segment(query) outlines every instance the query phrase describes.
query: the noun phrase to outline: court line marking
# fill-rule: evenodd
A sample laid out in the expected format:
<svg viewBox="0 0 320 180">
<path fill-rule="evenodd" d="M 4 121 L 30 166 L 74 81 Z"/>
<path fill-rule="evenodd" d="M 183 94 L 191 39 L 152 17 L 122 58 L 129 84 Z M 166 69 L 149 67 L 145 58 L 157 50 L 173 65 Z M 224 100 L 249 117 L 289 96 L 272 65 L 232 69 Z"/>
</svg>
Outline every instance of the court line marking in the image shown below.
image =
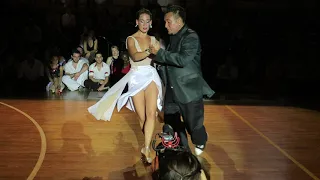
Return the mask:
<svg viewBox="0 0 320 180">
<path fill-rule="evenodd" d="M 247 120 L 234 110 L 234 109 L 227 105 L 224 106 L 229 110 L 236 116 L 239 118 L 253 130 L 268 142 L 285 156 L 289 159 L 296 165 L 306 173 L 312 178 L 315 180 L 320 180 L 319 178 L 310 171 L 304 166 L 295 159 L 284 150 L 281 148 L 276 144 L 269 138 L 256 128 Z"/>
<path fill-rule="evenodd" d="M 28 180 L 33 180 L 37 173 L 41 167 L 44 159 L 45 157 L 47 145 L 45 133 L 44 132 L 40 125 L 30 116 L 26 113 L 17 108 L 14 107 L 5 103 L 1 102 L 0 103 L 1 104 L 15 110 L 16 111 L 20 113 L 30 120 L 36 127 L 39 132 L 41 139 L 41 149 L 39 157 L 37 162 L 32 171 L 29 175 L 27 179 Z"/>
</svg>

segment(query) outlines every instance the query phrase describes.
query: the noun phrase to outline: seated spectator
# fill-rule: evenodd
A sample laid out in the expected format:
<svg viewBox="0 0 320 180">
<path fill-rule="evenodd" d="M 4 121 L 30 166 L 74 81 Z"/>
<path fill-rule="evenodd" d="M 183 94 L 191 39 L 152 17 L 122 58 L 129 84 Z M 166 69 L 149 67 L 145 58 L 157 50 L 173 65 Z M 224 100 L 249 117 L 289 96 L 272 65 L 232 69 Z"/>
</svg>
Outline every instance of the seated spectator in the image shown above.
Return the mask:
<svg viewBox="0 0 320 180">
<path fill-rule="evenodd" d="M 152 167 L 154 172 L 153 175 L 153 180 L 205 180 L 207 179 L 205 174 L 201 166 L 201 165 L 196 156 L 195 156 L 190 152 L 179 152 L 168 150 L 163 154 L 163 156 L 158 158 L 159 162 L 154 161 Z"/>
<path fill-rule="evenodd" d="M 131 64 L 130 64 L 128 52 L 126 52 L 126 51 L 121 54 L 121 59 L 122 59 L 124 64 L 121 72 L 121 76 L 117 77 L 119 78 L 121 77 L 121 78 L 126 75 L 129 71 L 131 67 Z M 128 84 L 127 84 L 123 92 L 124 93 L 126 93 L 128 89 Z"/>
<path fill-rule="evenodd" d="M 44 53 L 45 60 L 45 64 L 48 65 L 51 63 L 52 59 L 53 56 L 57 57 L 59 61 L 59 64 L 63 66 L 66 64 L 66 59 L 62 55 L 61 50 L 58 46 L 53 43 L 49 45 L 46 49 Z"/>
<path fill-rule="evenodd" d="M 44 67 L 42 62 L 34 58 L 34 53 L 35 52 L 31 51 L 27 53 L 26 60 L 20 63 L 18 73 L 18 78 L 19 86 L 23 86 L 24 91 L 34 92 L 38 92 L 43 91 L 45 90 L 44 85 L 45 87 L 44 71 Z"/>
<path fill-rule="evenodd" d="M 107 64 L 110 64 L 110 69 L 111 73 L 110 78 L 110 86 L 112 86 L 120 80 L 124 75 L 122 72 L 122 71 L 124 67 L 124 63 L 123 59 L 119 58 L 119 53 L 118 48 L 117 46 L 113 46 L 111 47 L 112 53 L 112 57 L 109 57 L 107 61 Z"/>
<path fill-rule="evenodd" d="M 121 56 L 122 58 L 120 59 L 123 59 L 124 65 L 122 70 L 122 74 L 124 75 L 128 73 L 131 67 L 128 54 L 127 52 L 123 52 Z"/>
<path fill-rule="evenodd" d="M 59 63 L 59 57 L 57 56 L 53 56 L 47 68 L 47 75 L 50 81 L 46 88 L 47 91 L 51 91 L 53 93 L 61 93 L 63 90 L 65 86 L 64 85 L 62 82 L 63 72 L 63 65 Z"/>
<path fill-rule="evenodd" d="M 82 47 L 80 46 L 79 45 L 76 49 L 80 52 L 80 60 L 83 60 L 89 67 L 90 63 L 89 60 L 82 56 L 84 55 L 83 51 L 84 51 Z M 73 60 L 72 59 L 72 58 L 68 60 L 68 62 Z"/>
<path fill-rule="evenodd" d="M 60 66 L 64 66 L 66 63 L 66 61 L 64 57 L 62 56 L 55 56 L 58 58 L 58 62 Z"/>
<path fill-rule="evenodd" d="M 77 49 L 80 53 L 81 57 L 80 55 L 80 60 L 84 60 L 88 65 L 89 67 L 90 64 L 88 59 L 82 56 L 84 56 L 84 49 L 80 46 L 78 46 Z"/>
<path fill-rule="evenodd" d="M 84 46 L 84 42 L 88 35 L 88 28 L 85 24 L 83 27 L 83 29 L 80 36 L 80 45 L 79 46 L 83 48 Z"/>
<path fill-rule="evenodd" d="M 82 88 L 83 86 L 84 88 L 84 82 L 87 78 L 88 80 L 88 70 L 89 66 L 88 65 L 85 61 L 80 59 L 80 52 L 77 50 L 73 50 L 71 58 L 72 58 L 72 60 L 65 64 L 64 68 L 65 74 L 62 78 L 62 82 L 67 86 L 70 91 L 74 91 Z"/>
<path fill-rule="evenodd" d="M 19 63 L 17 60 L 15 51 L 11 50 L 9 50 L 9 51 L 4 54 L 3 53 L 2 59 L 5 62 L 1 61 L 0 64 L 1 62 L 0 71 L 0 82 L 2 82 L 4 83 L 0 91 L 5 93 L 5 95 L 9 95 L 14 94 L 15 90 L 20 91 L 14 87 L 15 83 L 19 81 L 17 81 L 17 76 L 19 68 Z"/>
<path fill-rule="evenodd" d="M 103 61 L 103 57 L 101 53 L 99 51 L 96 55 L 95 60 L 96 62 L 90 65 L 89 70 L 89 79 L 87 79 L 84 83 L 85 87 L 89 89 L 97 91 L 101 91 L 105 89 L 107 89 L 107 85 L 109 80 L 110 70 L 109 66 L 105 63 Z"/>
<path fill-rule="evenodd" d="M 119 57 L 119 50 L 117 46 L 112 46 L 111 49 L 112 56 L 108 57 L 106 61 L 106 62 L 110 67 L 111 69 L 111 63 L 112 65 L 113 61 L 117 60 Z"/>
<path fill-rule="evenodd" d="M 95 55 L 95 54 L 98 50 L 98 41 L 94 34 L 94 31 L 92 30 L 88 33 L 88 37 L 84 40 L 84 46 L 83 44 L 84 48 L 83 48 L 84 50 L 85 58 L 89 60 L 90 64 L 91 63 L 94 61 Z"/>
</svg>

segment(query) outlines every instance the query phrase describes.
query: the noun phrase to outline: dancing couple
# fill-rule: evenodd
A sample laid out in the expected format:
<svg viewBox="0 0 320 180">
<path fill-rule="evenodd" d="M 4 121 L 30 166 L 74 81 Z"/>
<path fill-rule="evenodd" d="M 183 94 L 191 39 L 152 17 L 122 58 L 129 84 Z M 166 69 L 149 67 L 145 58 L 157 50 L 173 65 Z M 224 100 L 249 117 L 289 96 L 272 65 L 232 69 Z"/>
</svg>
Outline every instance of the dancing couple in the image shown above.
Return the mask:
<svg viewBox="0 0 320 180">
<path fill-rule="evenodd" d="M 195 154 L 200 155 L 204 149 L 207 139 L 207 134 L 203 124 L 204 118 L 204 114 L 203 95 L 211 97 L 214 93 L 207 84 L 202 76 L 200 58 L 200 44 L 198 35 L 185 24 L 186 12 L 179 6 L 170 6 L 165 15 L 165 25 L 170 36 L 170 43 L 166 49 L 160 48 L 160 44 L 154 36 L 149 36 L 148 32 L 152 25 L 152 15 L 150 11 L 146 9 L 142 9 L 137 12 L 136 22 L 137 32 L 127 38 L 126 44 L 130 57 L 131 69 L 126 75 L 111 88 L 106 93 L 97 103 L 87 109 L 96 119 L 108 121 L 111 119 L 112 113 L 116 105 L 119 112 L 124 105 L 129 109 L 136 112 L 139 118 L 140 126 L 145 137 L 145 143 L 141 150 L 145 163 L 151 163 L 152 159 L 150 156 L 150 147 L 158 111 L 164 111 L 164 121 L 173 127 L 174 131 L 178 133 L 181 139 L 181 144 L 189 149 L 186 129 L 191 136 L 191 140 L 195 146 Z M 157 64 L 162 64 L 159 70 L 162 75 L 162 81 L 156 69 L 150 64 L 153 58 Z M 122 93 L 127 83 L 128 85 L 128 92 Z M 162 82 L 163 82 L 165 89 L 165 95 L 163 95 Z M 183 122 L 179 119 L 182 115 Z"/>
</svg>

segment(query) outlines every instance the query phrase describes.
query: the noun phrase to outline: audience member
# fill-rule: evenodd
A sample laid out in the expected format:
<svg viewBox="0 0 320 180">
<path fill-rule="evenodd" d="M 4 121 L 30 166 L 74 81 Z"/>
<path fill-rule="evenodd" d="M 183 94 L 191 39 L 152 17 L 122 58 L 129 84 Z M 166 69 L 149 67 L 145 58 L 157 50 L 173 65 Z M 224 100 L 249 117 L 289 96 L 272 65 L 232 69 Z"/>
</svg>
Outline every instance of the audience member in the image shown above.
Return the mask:
<svg viewBox="0 0 320 180">
<path fill-rule="evenodd" d="M 86 88 L 97 91 L 101 91 L 105 89 L 107 89 L 107 87 L 106 87 L 109 81 L 110 70 L 109 66 L 105 63 L 103 61 L 103 57 L 101 53 L 99 52 L 97 52 L 95 58 L 95 60 L 96 62 L 90 65 L 89 70 L 89 79 L 85 80 L 84 84 Z"/>
<path fill-rule="evenodd" d="M 170 150 L 166 150 L 164 153 L 159 155 L 152 164 L 153 174 L 153 180 L 205 180 L 207 179 L 203 169 L 202 169 L 201 165 L 196 156 L 195 156 L 190 152 L 179 152 Z"/>
<path fill-rule="evenodd" d="M 123 75 L 122 71 L 124 67 L 124 63 L 123 58 L 122 60 L 120 56 L 119 58 L 119 50 L 117 46 L 111 46 L 112 56 L 107 58 L 107 64 L 110 65 L 110 69 L 111 73 L 110 78 L 110 86 L 112 86 L 120 80 L 123 76 Z"/>
<path fill-rule="evenodd" d="M 84 49 L 80 46 L 78 46 L 77 49 L 80 53 L 80 60 L 81 60 L 85 61 L 89 66 L 90 64 L 90 63 L 88 59 L 82 56 L 84 56 Z"/>
<path fill-rule="evenodd" d="M 72 53 L 72 57 L 71 55 L 72 60 L 65 64 L 64 68 L 65 74 L 62 78 L 62 82 L 67 86 L 69 90 L 74 91 L 79 89 L 81 90 L 84 86 L 84 82 L 87 78 L 88 80 L 88 70 L 89 66 L 88 65 L 84 60 L 80 59 L 80 52 L 77 50 L 73 50 Z"/>
<path fill-rule="evenodd" d="M 117 60 L 119 57 L 119 48 L 116 46 L 111 46 L 111 52 L 112 56 L 108 57 L 106 61 L 106 62 L 110 67 L 111 69 L 111 63 L 112 65 L 113 61 Z"/>
<path fill-rule="evenodd" d="M 38 92 L 42 90 L 44 91 L 45 82 L 44 75 L 44 67 L 42 62 L 34 58 L 34 51 L 29 51 L 26 56 L 26 60 L 20 63 L 18 73 L 18 82 L 20 87 L 23 88 L 24 92 Z"/>
<path fill-rule="evenodd" d="M 122 71 L 121 71 L 123 75 L 127 74 L 129 71 L 131 67 L 128 54 L 126 51 L 121 54 L 121 59 L 122 59 L 124 63 Z"/>
<path fill-rule="evenodd" d="M 93 30 L 91 30 L 90 32 L 89 30 L 88 36 L 84 41 L 84 46 L 83 44 L 84 48 L 83 48 L 84 50 L 85 58 L 89 60 L 89 61 L 91 64 L 95 57 L 95 54 L 98 50 L 98 39 L 96 38 Z"/>
<path fill-rule="evenodd" d="M 59 61 L 59 57 L 57 56 L 53 56 L 51 59 L 51 61 L 47 68 L 47 75 L 50 82 L 48 84 L 46 88 L 47 91 L 51 91 L 53 93 L 61 93 L 63 90 L 65 86 L 64 85 L 62 82 L 63 72 L 63 66 Z"/>
</svg>

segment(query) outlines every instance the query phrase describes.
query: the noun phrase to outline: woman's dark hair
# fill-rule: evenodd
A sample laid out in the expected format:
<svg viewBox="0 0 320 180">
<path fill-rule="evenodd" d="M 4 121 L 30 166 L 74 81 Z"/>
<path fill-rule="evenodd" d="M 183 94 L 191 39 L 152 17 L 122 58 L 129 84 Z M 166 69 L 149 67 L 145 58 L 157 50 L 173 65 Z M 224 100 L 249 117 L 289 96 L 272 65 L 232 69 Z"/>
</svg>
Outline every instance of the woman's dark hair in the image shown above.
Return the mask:
<svg viewBox="0 0 320 180">
<path fill-rule="evenodd" d="M 76 54 L 80 54 L 81 55 L 80 51 L 76 50 L 78 49 L 73 49 L 71 53 L 71 55 Z"/>
<path fill-rule="evenodd" d="M 96 40 L 95 31 L 93 30 L 89 30 L 88 35 L 87 33 L 87 38 L 91 35 L 92 36 L 92 40 L 95 41 Z"/>
<path fill-rule="evenodd" d="M 162 180 L 200 180 L 201 172 L 201 165 L 197 158 L 191 153 L 189 152 L 178 152 L 176 155 L 175 153 L 165 157 L 165 159 L 163 163 L 162 169 L 160 169 L 160 175 L 159 179 Z"/>
<path fill-rule="evenodd" d="M 152 13 L 147 9 L 143 8 L 139 10 L 136 14 L 136 19 L 139 19 L 140 15 L 144 14 L 148 14 L 150 17 L 151 20 L 152 18 Z"/>
</svg>

